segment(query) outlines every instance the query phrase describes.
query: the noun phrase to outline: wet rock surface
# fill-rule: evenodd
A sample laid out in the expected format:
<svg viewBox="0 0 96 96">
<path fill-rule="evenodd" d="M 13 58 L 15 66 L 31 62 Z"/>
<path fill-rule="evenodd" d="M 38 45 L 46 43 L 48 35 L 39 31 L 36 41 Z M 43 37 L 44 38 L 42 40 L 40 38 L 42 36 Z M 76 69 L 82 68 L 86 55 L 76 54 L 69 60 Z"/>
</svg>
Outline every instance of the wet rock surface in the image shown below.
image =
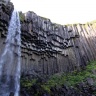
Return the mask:
<svg viewBox="0 0 96 96">
<path fill-rule="evenodd" d="M 11 16 L 12 12 L 14 8 L 13 4 L 9 1 L 8 2 L 1 0 L 0 3 L 0 33 L 3 31 L 7 31 L 8 30 L 8 26 Z M 4 34 L 3 32 L 2 34 Z"/>
<path fill-rule="evenodd" d="M 4 49 L 5 43 L 5 41 L 7 34 L 9 24 L 13 10 L 14 10 L 14 6 L 13 5 L 10 1 L 11 0 L 0 0 L 0 57 Z"/>
</svg>

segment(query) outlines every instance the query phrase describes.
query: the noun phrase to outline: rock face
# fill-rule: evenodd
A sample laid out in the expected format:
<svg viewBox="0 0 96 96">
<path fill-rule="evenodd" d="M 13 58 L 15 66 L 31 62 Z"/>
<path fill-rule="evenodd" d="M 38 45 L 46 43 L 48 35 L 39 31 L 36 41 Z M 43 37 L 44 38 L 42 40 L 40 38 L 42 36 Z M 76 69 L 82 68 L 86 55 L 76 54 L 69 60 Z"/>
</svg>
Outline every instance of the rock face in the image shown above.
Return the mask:
<svg viewBox="0 0 96 96">
<path fill-rule="evenodd" d="M 32 72 L 37 72 L 43 74 L 52 74 L 60 72 L 70 72 L 74 70 L 80 70 L 81 66 L 83 69 L 88 63 L 89 62 L 93 60 L 96 60 L 96 49 L 95 51 L 96 45 L 96 23 L 82 24 L 65 25 L 61 25 L 53 23 L 48 19 L 43 17 L 38 16 L 38 15 L 33 12 L 27 12 L 25 16 L 21 13 L 20 14 L 21 19 L 22 43 L 22 66 L 22 72 L 23 72 L 27 74 L 32 74 Z"/>
<path fill-rule="evenodd" d="M 80 70 L 81 66 L 83 68 L 89 62 L 93 60 L 96 60 L 96 49 L 95 51 L 96 45 L 96 23 L 83 24 L 63 25 L 56 24 L 51 22 L 50 19 L 49 19 L 42 17 L 39 16 L 33 12 L 27 12 L 25 16 L 23 13 L 20 13 L 21 25 L 21 29 L 22 33 L 21 36 L 22 40 L 22 44 L 21 49 L 22 47 L 21 66 L 21 72 L 25 74 L 32 74 L 36 73 L 52 75 L 52 74 L 62 72 L 70 72 L 76 70 Z M 14 9 L 13 4 L 8 1 L 7 3 L 3 1 L 1 2 L 0 0 L 0 48 L 0 54 L 1 54 L 5 44 L 4 43 L 6 37 L 8 26 L 11 16 L 13 9 Z"/>
<path fill-rule="evenodd" d="M 9 1 L 7 0 L 8 1 L 2 0 L 0 0 L 0 57 L 2 53 L 5 45 L 4 41 L 5 43 L 5 41 L 8 29 L 10 18 L 11 20 L 11 15 L 14 8 L 13 4 Z"/>
<path fill-rule="evenodd" d="M 0 34 L 2 30 L 3 31 L 7 31 L 8 27 L 8 24 L 11 17 L 12 12 L 14 8 L 11 2 L 7 2 L 6 4 L 6 2 L 1 0 L 0 3 Z M 3 33 L 1 34 L 2 36 L 0 36 L 1 38 L 3 35 Z"/>
</svg>

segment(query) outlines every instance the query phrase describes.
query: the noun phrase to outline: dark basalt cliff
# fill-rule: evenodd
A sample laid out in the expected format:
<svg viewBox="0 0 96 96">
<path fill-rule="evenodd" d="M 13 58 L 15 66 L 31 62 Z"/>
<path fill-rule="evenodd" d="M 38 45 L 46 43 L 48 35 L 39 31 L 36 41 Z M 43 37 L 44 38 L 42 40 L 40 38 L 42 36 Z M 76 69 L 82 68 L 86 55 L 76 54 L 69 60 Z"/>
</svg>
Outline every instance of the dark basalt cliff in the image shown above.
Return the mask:
<svg viewBox="0 0 96 96">
<path fill-rule="evenodd" d="M 21 26 L 21 33 L 22 43 L 21 48 L 22 52 L 21 61 L 22 73 L 27 74 L 33 74 L 34 72 L 36 73 L 47 74 L 51 75 L 52 74 L 62 72 L 70 72 L 76 70 L 80 70 L 81 67 L 84 68 L 88 62 L 95 60 L 96 60 L 96 49 L 95 51 L 96 45 L 96 23 L 83 24 L 63 25 L 56 24 L 51 22 L 50 19 L 44 18 L 39 16 L 33 12 L 27 12 L 25 16 L 22 12 L 20 12 Z M 5 3 L 0 1 L 0 48 L 0 53 L 2 52 L 8 28 L 8 26 L 11 16 L 12 12 L 14 8 L 12 3 L 10 2 Z"/>
<path fill-rule="evenodd" d="M 8 2 L 3 1 L 5 0 L 0 0 L 0 57 L 2 53 L 5 45 L 5 42 L 4 44 L 6 37 L 7 33 L 9 24 L 9 22 L 11 18 L 12 11 L 14 10 L 14 7 L 12 3 L 8 1 Z"/>
<path fill-rule="evenodd" d="M 1 0 L 0 3 L 0 38 L 3 37 L 1 38 L 6 37 L 5 35 L 6 33 L 4 32 L 2 31 L 6 31 L 7 32 L 8 28 L 8 26 L 11 16 L 12 12 L 14 9 L 14 7 L 12 3 L 8 1 L 8 2 L 3 1 Z"/>
<path fill-rule="evenodd" d="M 22 35 L 21 33 L 22 39 L 22 62 L 22 72 L 27 72 L 29 75 L 32 71 L 37 72 L 38 72 L 42 74 L 52 74 L 62 72 L 70 72 L 77 69 L 78 70 L 80 70 L 81 66 L 83 69 L 89 61 L 96 60 L 96 49 L 95 51 L 96 43 L 96 23 L 82 24 L 65 25 L 61 25 L 53 23 L 48 19 L 41 17 L 37 15 L 33 12 L 28 12 L 24 18 L 24 16 L 21 12 L 20 14 L 21 20 L 21 27 Z"/>
</svg>

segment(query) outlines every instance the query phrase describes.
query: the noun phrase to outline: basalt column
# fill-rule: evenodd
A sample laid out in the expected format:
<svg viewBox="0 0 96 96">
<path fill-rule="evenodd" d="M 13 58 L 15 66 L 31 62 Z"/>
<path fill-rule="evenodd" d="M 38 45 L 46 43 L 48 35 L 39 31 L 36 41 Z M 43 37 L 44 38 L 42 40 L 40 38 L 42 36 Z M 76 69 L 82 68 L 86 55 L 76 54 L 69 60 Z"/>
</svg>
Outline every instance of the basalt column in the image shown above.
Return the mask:
<svg viewBox="0 0 96 96">
<path fill-rule="evenodd" d="M 5 2 L 4 0 L 1 0 L 0 3 L 0 54 L 2 54 L 5 44 L 5 41 L 7 34 L 9 23 L 9 22 L 11 18 L 12 11 L 14 10 L 14 7 L 12 3 L 10 2 L 9 1 L 9 0 L 7 1 L 9 2 Z"/>
<path fill-rule="evenodd" d="M 20 13 L 21 23 L 21 44 L 22 42 L 21 49 L 22 53 L 21 60 L 22 63 L 21 64 L 22 69 L 21 72 L 25 74 L 33 74 L 38 73 L 45 74 L 49 74 L 49 75 L 60 72 L 69 72 L 75 70 L 80 70 L 80 68 L 84 68 L 88 62 L 93 61 L 91 60 L 96 60 L 96 49 L 95 51 L 96 45 L 96 23 L 79 24 L 67 25 L 63 25 L 52 23 L 49 19 L 42 17 L 39 16 L 33 12 L 28 12 L 24 15 L 21 11 Z M 5 45 L 5 41 L 9 24 L 9 23 L 13 9 L 14 9 L 13 4 L 8 1 L 7 3 L 2 0 L 1 2 L 0 0 L 0 54 L 2 54 Z"/>
<path fill-rule="evenodd" d="M 20 15 L 21 21 L 22 40 L 22 62 L 22 72 L 26 74 L 40 73 L 43 74 L 52 74 L 60 72 L 70 72 L 74 70 L 80 70 L 80 68 L 84 68 L 88 62 L 93 61 L 91 60 L 96 60 L 96 55 L 95 57 L 96 52 L 95 47 L 96 49 L 96 23 L 81 24 L 65 25 L 61 25 L 53 23 L 48 19 L 43 17 L 38 16 L 38 15 L 33 12 L 27 12 L 25 16 L 21 11 Z"/>
</svg>

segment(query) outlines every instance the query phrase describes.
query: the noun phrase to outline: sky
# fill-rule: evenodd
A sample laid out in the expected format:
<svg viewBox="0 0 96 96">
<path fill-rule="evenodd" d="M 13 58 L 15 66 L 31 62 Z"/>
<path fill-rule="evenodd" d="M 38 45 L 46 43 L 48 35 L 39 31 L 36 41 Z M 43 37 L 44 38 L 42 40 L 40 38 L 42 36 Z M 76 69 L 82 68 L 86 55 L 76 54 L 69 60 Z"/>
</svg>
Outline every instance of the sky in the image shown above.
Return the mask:
<svg viewBox="0 0 96 96">
<path fill-rule="evenodd" d="M 11 0 L 11 3 L 12 1 L 14 5 L 16 10 L 24 12 L 24 13 L 28 11 L 32 11 L 36 13 L 37 15 L 51 19 L 52 22 L 60 24 L 65 24 L 80 23 L 84 23 L 90 21 L 96 20 L 96 0 Z"/>
</svg>

